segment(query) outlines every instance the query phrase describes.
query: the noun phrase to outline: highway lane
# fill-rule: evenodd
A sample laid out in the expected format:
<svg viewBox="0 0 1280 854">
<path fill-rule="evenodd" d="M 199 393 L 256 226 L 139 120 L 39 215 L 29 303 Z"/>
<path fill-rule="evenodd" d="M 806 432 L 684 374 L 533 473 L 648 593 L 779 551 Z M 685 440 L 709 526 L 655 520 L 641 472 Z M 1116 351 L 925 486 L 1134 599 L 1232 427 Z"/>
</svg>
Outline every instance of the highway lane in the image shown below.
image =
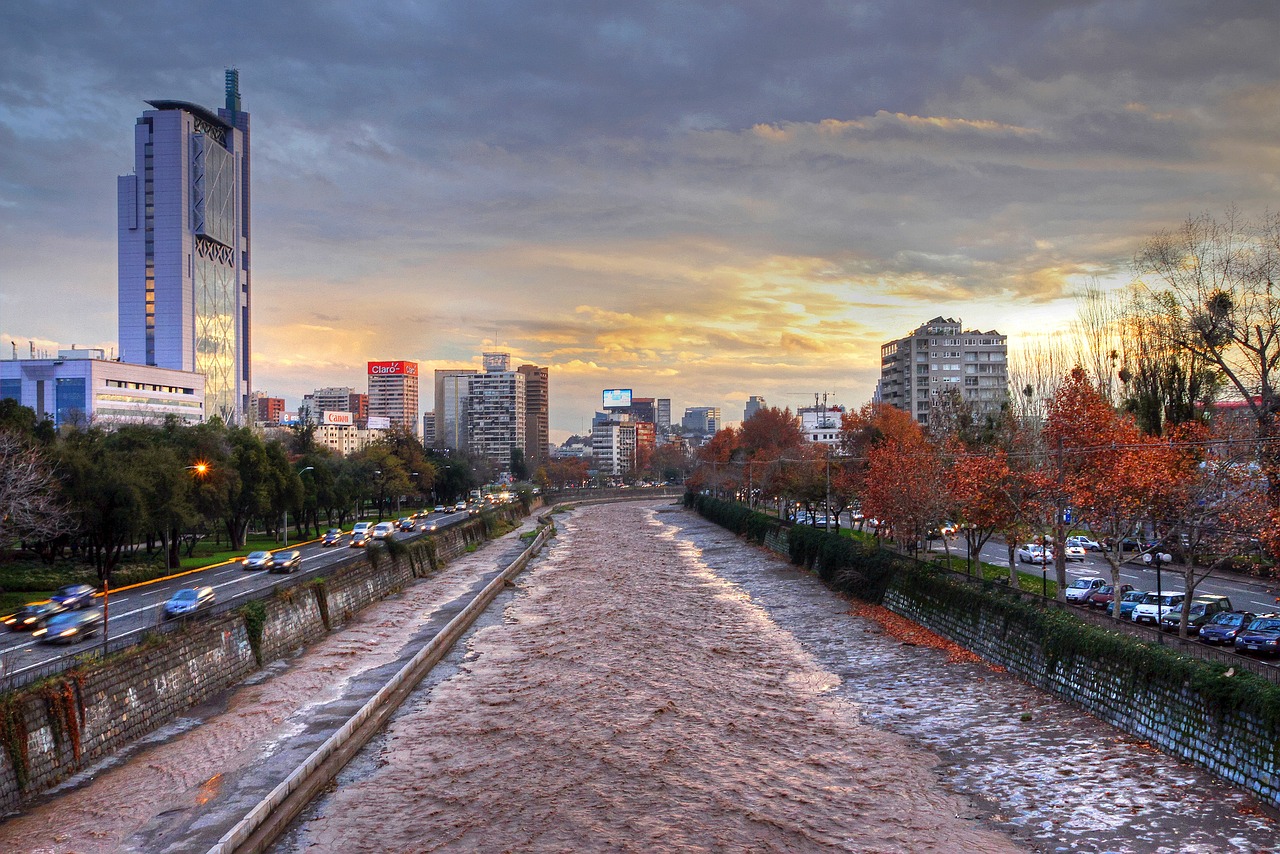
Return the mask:
<svg viewBox="0 0 1280 854">
<path fill-rule="evenodd" d="M 217 605 L 235 605 L 263 597 L 278 588 L 292 586 L 325 574 L 351 555 L 349 530 L 337 547 L 323 547 L 318 540 L 276 548 L 271 551 L 296 549 L 303 555 L 300 567 L 292 573 L 282 574 L 244 569 L 239 559 L 122 589 L 111 593 L 108 605 L 108 636 L 113 639 L 131 635 L 139 636 L 163 622 L 162 605 L 178 590 L 189 587 L 208 586 L 214 587 Z M 20 679 L 23 672 L 51 667 L 60 659 L 73 656 L 101 645 L 101 633 L 81 642 L 63 645 L 43 643 L 26 631 L 0 632 L 0 665 L 7 676 Z M 432 513 L 427 520 L 443 529 L 474 517 L 468 511 L 452 511 L 441 514 Z M 430 533 L 414 531 L 393 534 L 397 541 L 410 541 Z M 101 606 L 102 598 L 99 594 L 94 605 Z"/>
</svg>

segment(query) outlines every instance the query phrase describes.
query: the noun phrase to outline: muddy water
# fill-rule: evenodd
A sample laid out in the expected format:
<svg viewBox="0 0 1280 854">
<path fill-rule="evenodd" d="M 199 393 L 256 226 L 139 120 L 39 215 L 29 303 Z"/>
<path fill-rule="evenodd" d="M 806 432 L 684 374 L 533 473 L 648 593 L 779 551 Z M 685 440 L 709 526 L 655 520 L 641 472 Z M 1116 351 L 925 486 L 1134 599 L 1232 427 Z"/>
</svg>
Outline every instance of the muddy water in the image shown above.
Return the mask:
<svg viewBox="0 0 1280 854">
<path fill-rule="evenodd" d="M 713 572 L 694 541 L 644 507 L 621 505 L 583 509 L 564 522 L 552 553 L 522 578 L 523 589 L 506 609 L 506 621 L 476 632 L 460 674 L 412 698 L 414 705 L 396 718 L 355 780 L 348 777 L 281 846 L 286 850 L 685 851 L 1017 851 L 1007 836 L 976 819 L 976 805 L 946 788 L 933 770 L 938 758 L 900 735 L 863 723 L 858 705 L 839 695 L 840 677 L 823 666 L 739 587 Z M 755 552 L 728 542 L 736 561 L 760 561 Z"/>
</svg>

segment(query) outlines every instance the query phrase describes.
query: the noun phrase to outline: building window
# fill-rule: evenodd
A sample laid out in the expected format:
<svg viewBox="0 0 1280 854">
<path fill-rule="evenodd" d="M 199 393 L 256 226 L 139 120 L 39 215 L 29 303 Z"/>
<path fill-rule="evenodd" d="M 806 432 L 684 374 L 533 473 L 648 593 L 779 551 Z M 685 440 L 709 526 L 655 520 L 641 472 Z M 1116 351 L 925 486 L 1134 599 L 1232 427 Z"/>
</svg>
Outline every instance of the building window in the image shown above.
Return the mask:
<svg viewBox="0 0 1280 854">
<path fill-rule="evenodd" d="M 10 399 L 21 402 L 21 379 L 4 379 L 0 381 L 0 399 Z"/>
<path fill-rule="evenodd" d="M 86 382 L 84 378 L 57 378 L 55 389 L 55 422 L 59 425 L 81 419 L 87 414 Z"/>
</svg>

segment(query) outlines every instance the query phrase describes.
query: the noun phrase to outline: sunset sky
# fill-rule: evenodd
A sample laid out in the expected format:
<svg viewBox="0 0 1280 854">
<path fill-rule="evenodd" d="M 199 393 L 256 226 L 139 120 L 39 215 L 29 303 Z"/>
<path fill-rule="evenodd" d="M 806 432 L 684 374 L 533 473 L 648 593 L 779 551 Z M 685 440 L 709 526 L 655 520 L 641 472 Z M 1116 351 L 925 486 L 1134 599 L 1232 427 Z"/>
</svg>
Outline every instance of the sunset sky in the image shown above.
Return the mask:
<svg viewBox="0 0 1280 854">
<path fill-rule="evenodd" d="M 676 418 L 687 405 L 718 405 L 736 421 L 749 394 L 795 408 L 822 391 L 852 408 L 868 401 L 879 373 L 879 345 L 940 314 L 1019 337 L 1065 330 L 1074 312 L 1072 294 L 1092 280 L 1113 287 L 1131 279 L 1129 260 L 1145 236 L 1232 204 L 1251 217 L 1276 208 L 1280 142 L 1280 5 L 1266 2 L 887 0 L 883 2 L 558 2 L 95 3 L 8 2 L 0 13 L 0 338 L 6 359 L 31 347 L 116 346 L 116 175 L 131 171 L 133 122 L 154 98 L 221 105 L 224 67 L 237 67 L 253 130 L 254 386 L 294 405 L 318 385 L 366 386 L 366 360 L 415 359 L 423 369 L 478 365 L 482 349 L 551 368 L 553 439 L 588 426 L 602 388 L 632 387 L 639 396 L 671 397 Z"/>
</svg>

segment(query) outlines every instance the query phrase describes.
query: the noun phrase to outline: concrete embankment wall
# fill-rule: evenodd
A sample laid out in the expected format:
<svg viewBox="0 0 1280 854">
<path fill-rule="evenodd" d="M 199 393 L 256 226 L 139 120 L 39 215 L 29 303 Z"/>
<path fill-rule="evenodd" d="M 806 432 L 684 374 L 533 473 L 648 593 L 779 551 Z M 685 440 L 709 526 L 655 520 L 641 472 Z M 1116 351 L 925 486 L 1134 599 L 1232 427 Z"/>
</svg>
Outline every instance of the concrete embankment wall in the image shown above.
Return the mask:
<svg viewBox="0 0 1280 854">
<path fill-rule="evenodd" d="M 383 553 L 375 565 L 361 552 L 323 578 L 289 587 L 260 602 L 262 609 L 246 608 L 208 620 L 197 620 L 182 631 L 162 635 L 107 660 L 68 671 L 43 682 L 0 697 L 0 812 L 11 812 L 26 799 L 46 790 L 93 763 L 111 755 L 186 711 L 235 685 L 259 668 L 318 640 L 369 605 L 409 585 L 415 576 L 424 576 L 487 538 L 484 519 L 475 519 L 408 544 L 408 552 L 395 561 Z M 524 516 L 517 504 L 497 512 L 509 522 Z"/>
</svg>

